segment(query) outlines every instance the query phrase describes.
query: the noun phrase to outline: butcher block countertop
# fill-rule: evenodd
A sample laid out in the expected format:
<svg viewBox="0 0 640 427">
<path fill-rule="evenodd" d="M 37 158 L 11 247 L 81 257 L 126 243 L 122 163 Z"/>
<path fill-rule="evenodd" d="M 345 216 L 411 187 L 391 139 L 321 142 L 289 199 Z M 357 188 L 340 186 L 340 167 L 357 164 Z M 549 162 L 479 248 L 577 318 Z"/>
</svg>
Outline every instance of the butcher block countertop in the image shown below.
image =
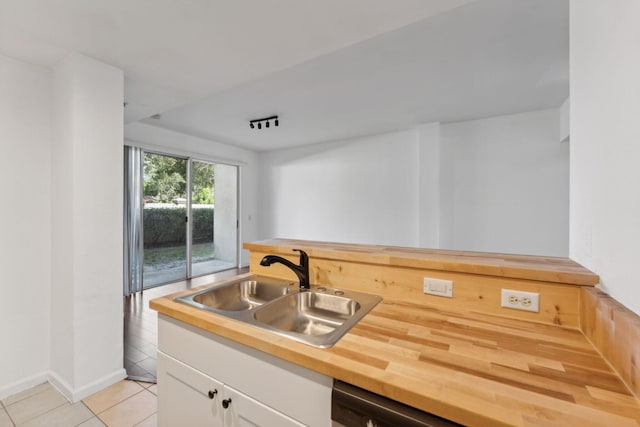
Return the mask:
<svg viewBox="0 0 640 427">
<path fill-rule="evenodd" d="M 150 307 L 165 315 L 331 377 L 336 378 L 436 415 L 470 426 L 640 426 L 640 404 L 580 330 L 464 311 L 456 312 L 386 298 L 377 306 L 332 348 L 322 349 L 312 347 L 235 320 L 173 301 L 175 296 L 195 291 L 191 289 L 151 301 Z M 510 274 L 524 274 L 522 263 L 505 256 L 504 264 L 482 261 L 472 268 L 499 269 Z M 414 260 L 412 254 L 389 249 L 387 256 L 391 262 L 452 262 Z M 585 275 L 577 269 L 574 273 L 559 272 L 566 282 L 568 276 L 585 279 Z M 309 255 L 331 250 L 319 247 L 309 249 Z M 554 276 L 552 268 L 543 273 Z M 378 261 L 382 255 L 374 255 Z"/>
<path fill-rule="evenodd" d="M 307 241 L 287 239 L 272 239 L 248 243 L 244 243 L 243 247 L 248 250 L 283 254 L 290 253 L 292 249 L 301 248 L 312 258 L 321 258 L 395 266 L 504 277 L 589 286 L 593 286 L 599 283 L 599 276 L 568 258 L 535 256 L 416 248 Z"/>
</svg>

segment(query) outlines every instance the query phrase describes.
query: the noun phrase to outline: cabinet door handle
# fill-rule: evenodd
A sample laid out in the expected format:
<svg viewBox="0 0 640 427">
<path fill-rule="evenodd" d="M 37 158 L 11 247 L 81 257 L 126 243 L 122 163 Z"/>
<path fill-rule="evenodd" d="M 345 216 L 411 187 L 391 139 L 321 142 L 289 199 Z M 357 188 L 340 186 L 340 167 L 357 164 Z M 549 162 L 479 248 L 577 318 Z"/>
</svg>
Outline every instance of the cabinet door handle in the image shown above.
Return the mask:
<svg viewBox="0 0 640 427">
<path fill-rule="evenodd" d="M 218 393 L 217 389 L 212 390 L 214 391 L 210 390 L 208 392 L 208 396 L 210 399 L 214 399 L 215 395 Z"/>
<path fill-rule="evenodd" d="M 222 404 L 223 408 L 227 409 L 229 406 L 232 400 L 231 399 L 231 398 L 227 399 L 224 399 L 222 402 Z"/>
</svg>

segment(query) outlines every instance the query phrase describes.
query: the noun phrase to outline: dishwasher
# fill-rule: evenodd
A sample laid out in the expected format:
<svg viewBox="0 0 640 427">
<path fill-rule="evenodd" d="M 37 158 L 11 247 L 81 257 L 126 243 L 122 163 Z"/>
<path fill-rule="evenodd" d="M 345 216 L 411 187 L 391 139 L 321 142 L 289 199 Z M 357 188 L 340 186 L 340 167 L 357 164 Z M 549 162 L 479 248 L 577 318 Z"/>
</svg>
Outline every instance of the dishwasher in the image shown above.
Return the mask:
<svg viewBox="0 0 640 427">
<path fill-rule="evenodd" d="M 335 379 L 332 394 L 332 407 L 331 411 L 332 427 L 448 427 L 461 425 L 392 400 Z"/>
</svg>

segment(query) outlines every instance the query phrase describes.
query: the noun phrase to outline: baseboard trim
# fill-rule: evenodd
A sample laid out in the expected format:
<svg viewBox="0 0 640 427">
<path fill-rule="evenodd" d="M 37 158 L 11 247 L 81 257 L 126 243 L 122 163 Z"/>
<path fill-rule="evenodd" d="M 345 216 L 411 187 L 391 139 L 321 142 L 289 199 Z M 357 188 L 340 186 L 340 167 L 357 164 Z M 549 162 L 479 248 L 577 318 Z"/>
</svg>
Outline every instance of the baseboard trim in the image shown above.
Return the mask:
<svg viewBox="0 0 640 427">
<path fill-rule="evenodd" d="M 77 389 L 73 389 L 70 385 L 55 373 L 51 372 L 49 376 L 49 380 L 70 402 L 75 403 L 127 377 L 126 371 L 124 369 L 120 369 L 112 373 L 102 377 L 88 384 Z"/>
<path fill-rule="evenodd" d="M 73 395 L 72 391 L 72 387 L 64 380 L 54 372 L 49 372 L 48 381 L 70 401 L 72 401 L 71 396 Z"/>
<path fill-rule="evenodd" d="M 0 399 L 3 399 L 14 394 L 18 393 L 40 384 L 47 382 L 49 378 L 49 372 L 46 371 L 36 374 L 7 385 L 0 388 Z"/>
</svg>

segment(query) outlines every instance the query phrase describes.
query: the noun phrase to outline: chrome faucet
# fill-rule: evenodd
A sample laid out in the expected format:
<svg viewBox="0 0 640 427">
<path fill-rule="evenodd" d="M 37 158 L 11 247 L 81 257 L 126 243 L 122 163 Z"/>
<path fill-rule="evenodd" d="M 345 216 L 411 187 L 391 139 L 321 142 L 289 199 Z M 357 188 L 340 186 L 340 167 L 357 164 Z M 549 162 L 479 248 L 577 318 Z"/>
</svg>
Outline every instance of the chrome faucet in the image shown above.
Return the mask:
<svg viewBox="0 0 640 427">
<path fill-rule="evenodd" d="M 300 289 L 310 289 L 309 276 L 309 267 L 308 256 L 304 251 L 297 249 L 292 249 L 300 253 L 300 265 L 297 265 L 286 259 L 275 255 L 268 255 L 262 258 L 259 265 L 265 266 L 269 266 L 276 262 L 284 265 L 289 268 L 295 273 L 299 280 Z"/>
</svg>

